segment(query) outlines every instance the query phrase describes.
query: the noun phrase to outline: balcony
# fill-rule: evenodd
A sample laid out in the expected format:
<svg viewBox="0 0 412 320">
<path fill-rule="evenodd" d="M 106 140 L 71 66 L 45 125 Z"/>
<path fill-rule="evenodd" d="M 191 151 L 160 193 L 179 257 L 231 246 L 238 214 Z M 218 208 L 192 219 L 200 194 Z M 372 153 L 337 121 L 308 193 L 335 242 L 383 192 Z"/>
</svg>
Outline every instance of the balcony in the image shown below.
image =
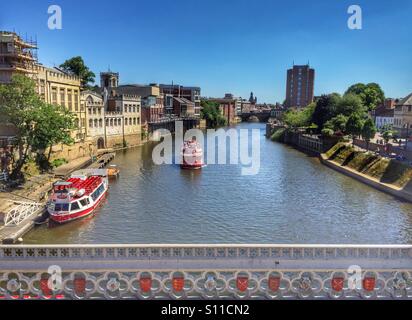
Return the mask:
<svg viewBox="0 0 412 320">
<path fill-rule="evenodd" d="M 44 298 L 65 299 L 219 299 L 225 298 L 242 299 L 412 299 L 412 245 L 387 246 L 337 245 L 131 245 L 70 245 L 66 246 L 0 246 L 0 297 L 4 299 L 40 299 Z M 50 279 L 57 281 L 53 289 L 48 284 Z"/>
</svg>

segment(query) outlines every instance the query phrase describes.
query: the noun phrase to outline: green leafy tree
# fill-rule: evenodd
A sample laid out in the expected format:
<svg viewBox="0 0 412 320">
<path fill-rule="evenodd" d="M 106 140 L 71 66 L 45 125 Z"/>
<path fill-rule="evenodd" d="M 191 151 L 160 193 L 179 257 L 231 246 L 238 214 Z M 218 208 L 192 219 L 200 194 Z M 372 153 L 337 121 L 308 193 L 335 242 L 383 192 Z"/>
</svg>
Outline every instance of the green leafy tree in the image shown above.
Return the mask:
<svg viewBox="0 0 412 320">
<path fill-rule="evenodd" d="M 65 61 L 64 63 L 60 65 L 60 68 L 67 72 L 68 72 L 77 76 L 81 79 L 81 82 L 82 88 L 87 88 L 89 87 L 89 83 L 94 83 L 95 81 L 95 74 L 86 66 L 82 57 L 78 56 Z"/>
<path fill-rule="evenodd" d="M 374 138 L 377 131 L 377 130 L 373 121 L 371 118 L 368 118 L 364 123 L 362 129 L 361 134 L 367 145 L 367 150 L 369 150 L 369 145 L 372 138 Z"/>
<path fill-rule="evenodd" d="M 297 109 L 299 110 L 292 109 L 285 112 L 282 119 L 285 124 L 294 129 L 298 128 L 311 126 L 312 122 L 313 113 L 315 109 L 315 104 L 312 104 L 302 109 Z"/>
<path fill-rule="evenodd" d="M 70 139 L 70 130 L 72 127 L 71 115 L 61 109 L 60 107 L 47 105 L 37 94 L 34 81 L 22 75 L 14 75 L 10 84 L 0 85 L 0 123 L 13 126 L 15 130 L 15 138 L 13 142 L 19 156 L 12 158 L 12 170 L 11 177 L 14 179 L 22 178 L 22 168 L 27 162 L 32 152 L 37 152 L 45 149 L 55 143 L 68 143 Z"/>
<path fill-rule="evenodd" d="M 353 94 L 358 96 L 362 100 L 362 104 L 370 111 L 374 109 L 385 101 L 385 96 L 384 92 L 381 88 L 377 83 L 371 83 L 367 84 L 359 83 L 349 87 L 345 94 Z"/>
<path fill-rule="evenodd" d="M 317 100 L 312 117 L 311 121 L 318 126 L 319 130 L 323 129 L 325 123 L 336 115 L 337 109 L 341 99 L 340 95 L 336 93 L 334 93 L 327 95 L 323 95 Z"/>
<path fill-rule="evenodd" d="M 362 118 L 359 114 L 355 113 L 348 118 L 348 120 L 346 126 L 346 132 L 354 137 L 357 137 L 361 135 L 362 133 L 363 126 L 364 122 Z"/>
<path fill-rule="evenodd" d="M 26 77 L 21 75 L 14 75 L 10 84 L 4 85 L 0 85 L 0 120 L 3 125 L 10 125 L 14 127 L 15 135 L 13 142 L 14 146 L 17 150 L 18 156 L 16 159 L 13 154 L 12 163 L 12 171 L 11 175 L 12 179 L 21 177 L 21 170 L 27 161 L 29 156 L 30 148 L 29 139 L 31 138 L 35 121 L 35 111 L 42 103 L 35 89 L 35 82 Z"/>
<path fill-rule="evenodd" d="M 382 126 L 379 131 L 381 134 L 386 144 L 390 141 L 389 140 L 395 137 L 395 130 L 394 132 L 393 127 L 391 124 L 387 124 L 383 126 Z"/>
<path fill-rule="evenodd" d="M 350 93 L 349 94 L 345 94 L 339 101 L 337 106 L 335 115 L 341 114 L 346 116 L 348 117 L 353 114 L 356 113 L 360 115 L 363 115 L 367 113 L 367 109 L 364 106 L 360 97 L 354 94 Z"/>
<path fill-rule="evenodd" d="M 38 164 L 40 165 L 41 169 L 50 169 L 50 160 L 53 146 L 60 144 L 70 145 L 74 143 L 74 140 L 71 135 L 71 131 L 75 129 L 75 123 L 73 114 L 63 107 L 44 103 L 34 111 L 35 123 L 32 134 L 28 140 L 29 145 L 31 145 L 32 151 L 37 153 Z M 47 148 L 48 152 L 47 156 L 44 154 Z"/>
<path fill-rule="evenodd" d="M 227 119 L 223 116 L 219 107 L 219 104 L 215 102 L 206 100 L 202 100 L 201 103 L 202 108 L 201 113 L 201 117 L 206 120 L 207 124 L 208 127 L 212 127 L 214 128 L 223 126 L 227 125 Z"/>
<path fill-rule="evenodd" d="M 346 131 L 346 126 L 348 121 L 348 117 L 342 114 L 339 114 L 333 118 L 325 123 L 324 128 L 327 129 L 333 130 L 333 132 L 338 132 L 345 133 Z"/>
<path fill-rule="evenodd" d="M 383 132 L 382 136 L 386 144 L 388 144 L 391 138 L 392 139 L 394 135 L 394 132 L 391 130 L 388 130 Z"/>
<path fill-rule="evenodd" d="M 327 127 L 324 127 L 321 132 L 323 136 L 330 137 L 332 137 L 333 136 L 335 132 L 334 130 Z"/>
<path fill-rule="evenodd" d="M 379 131 L 382 135 L 385 131 L 393 131 L 393 125 L 388 123 L 389 124 L 386 124 L 381 127 L 380 127 Z"/>
</svg>

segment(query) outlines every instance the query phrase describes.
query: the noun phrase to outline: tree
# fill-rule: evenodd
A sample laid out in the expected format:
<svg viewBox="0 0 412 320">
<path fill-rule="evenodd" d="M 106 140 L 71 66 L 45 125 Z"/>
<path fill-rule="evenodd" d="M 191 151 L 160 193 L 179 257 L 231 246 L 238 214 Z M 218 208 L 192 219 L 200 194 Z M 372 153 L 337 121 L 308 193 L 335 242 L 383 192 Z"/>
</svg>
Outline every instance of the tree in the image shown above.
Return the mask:
<svg viewBox="0 0 412 320">
<path fill-rule="evenodd" d="M 382 136 L 386 144 L 388 144 L 391 138 L 392 139 L 394 135 L 394 132 L 391 130 L 388 130 L 383 132 Z"/>
<path fill-rule="evenodd" d="M 391 124 L 387 124 L 383 126 L 379 130 L 386 144 L 388 144 L 389 140 L 395 137 L 395 133 Z"/>
<path fill-rule="evenodd" d="M 36 152 L 37 154 L 38 163 L 42 169 L 50 169 L 50 160 L 53 146 L 59 144 L 71 145 L 75 142 L 71 135 L 71 131 L 76 128 L 73 114 L 63 107 L 60 106 L 43 103 L 40 107 L 35 110 L 35 125 L 33 128 L 33 134 L 28 140 L 29 145 L 31 145 L 32 152 Z M 49 149 L 47 157 L 44 155 L 47 148 Z"/>
<path fill-rule="evenodd" d="M 71 116 L 59 107 L 47 105 L 36 93 L 34 81 L 22 75 L 14 75 L 10 84 L 4 85 L 0 85 L 0 120 L 2 124 L 8 124 L 13 126 L 15 130 L 15 137 L 13 143 L 18 153 L 18 158 L 12 157 L 12 171 L 11 175 L 12 179 L 22 178 L 21 170 L 27 162 L 31 152 L 37 152 L 46 148 L 54 143 L 68 143 L 72 125 Z"/>
<path fill-rule="evenodd" d="M 360 136 L 362 133 L 363 124 L 363 120 L 359 114 L 355 113 L 348 118 L 348 120 L 346 126 L 346 132 L 354 137 Z"/>
<path fill-rule="evenodd" d="M 64 63 L 60 65 L 60 69 L 61 68 L 65 71 L 77 76 L 81 79 L 81 82 L 82 88 L 87 88 L 89 85 L 89 83 L 94 83 L 95 81 L 95 75 L 85 64 L 82 57 L 78 56 L 65 61 Z"/>
<path fill-rule="evenodd" d="M 201 117 L 206 120 L 207 124 L 208 127 L 212 127 L 214 128 L 227 125 L 227 120 L 222 114 L 219 107 L 219 104 L 215 102 L 206 100 L 202 100 L 201 103 L 202 108 L 201 113 Z"/>
<path fill-rule="evenodd" d="M 350 93 L 348 93 L 343 96 L 338 103 L 336 109 L 336 115 L 341 114 L 342 114 L 348 117 L 353 114 L 356 113 L 360 115 L 366 114 L 367 110 L 364 106 L 360 97 L 354 94 Z"/>
<path fill-rule="evenodd" d="M 388 130 L 392 131 L 393 129 L 393 124 L 387 123 L 389 124 L 386 124 L 380 127 L 379 131 L 382 135 L 385 131 L 390 131 Z"/>
<path fill-rule="evenodd" d="M 374 138 L 377 131 L 374 123 L 372 119 L 370 118 L 369 118 L 364 122 L 361 133 L 363 138 L 366 142 L 367 146 L 367 150 L 369 150 L 370 139 Z"/>
<path fill-rule="evenodd" d="M 310 104 L 310 105 L 302 109 L 298 110 L 294 110 L 292 109 L 287 111 L 283 116 L 283 122 L 289 126 L 290 127 L 295 129 L 298 128 L 303 127 L 307 127 L 311 125 L 311 122 L 315 108 L 315 104 Z"/>
<path fill-rule="evenodd" d="M 342 114 L 339 114 L 333 118 L 325 123 L 324 125 L 324 129 L 332 130 L 334 133 L 337 132 L 345 133 L 346 131 L 346 126 L 348 121 L 348 117 Z"/>
<path fill-rule="evenodd" d="M 317 100 L 312 117 L 311 121 L 318 126 L 319 130 L 323 129 L 325 123 L 336 115 L 338 105 L 341 99 L 340 95 L 336 93 L 334 93 L 327 95 L 323 95 Z"/>
<path fill-rule="evenodd" d="M 8 124 L 14 127 L 15 131 L 15 136 L 13 140 L 14 147 L 17 149 L 18 155 L 17 159 L 13 156 L 11 160 L 12 168 L 11 178 L 13 179 L 21 177 L 21 170 L 26 162 L 29 155 L 30 147 L 28 140 L 31 136 L 35 119 L 35 110 L 40 106 L 42 102 L 37 94 L 35 90 L 35 82 L 26 77 L 21 75 L 14 75 L 11 80 L 11 83 L 7 85 L 0 85 L 0 120 L 2 124 Z"/>
<path fill-rule="evenodd" d="M 362 100 L 362 104 L 366 107 L 368 111 L 371 111 L 381 104 L 385 102 L 385 95 L 383 91 L 380 86 L 376 83 L 362 84 L 364 83 L 359 83 L 349 87 L 345 94 L 353 94 L 358 96 Z"/>
<path fill-rule="evenodd" d="M 323 136 L 330 137 L 332 137 L 334 134 L 335 133 L 334 130 L 326 127 L 324 127 L 321 132 Z"/>
</svg>

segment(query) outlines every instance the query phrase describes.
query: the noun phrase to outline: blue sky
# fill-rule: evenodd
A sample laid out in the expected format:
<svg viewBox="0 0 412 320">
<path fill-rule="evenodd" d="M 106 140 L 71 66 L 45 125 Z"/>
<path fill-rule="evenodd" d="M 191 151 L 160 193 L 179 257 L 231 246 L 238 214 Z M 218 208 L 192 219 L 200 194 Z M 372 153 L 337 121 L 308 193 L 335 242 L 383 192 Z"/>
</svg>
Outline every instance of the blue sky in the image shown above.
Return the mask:
<svg viewBox="0 0 412 320">
<path fill-rule="evenodd" d="M 285 97 L 286 70 L 294 63 L 301 64 L 309 62 L 316 70 L 315 94 L 344 91 L 350 85 L 357 82 L 378 82 L 389 97 L 403 97 L 412 91 L 412 25 L 410 18 L 412 7 L 412 0 L 383 1 L 371 0 L 289 0 L 285 1 L 265 0 L 155 0 L 119 0 L 115 1 L 91 0 L 55 0 L 51 1 L 35 0 L 15 0 L 2 3 L 0 13 L 0 29 L 14 30 L 24 35 L 37 36 L 40 62 L 47 65 L 58 65 L 71 56 L 81 55 L 96 74 L 109 68 L 120 73 L 121 83 L 177 83 L 202 87 L 203 96 L 222 96 L 227 92 L 247 98 L 252 90 L 261 102 L 282 102 Z M 347 8 L 354 3 L 360 5 L 363 11 L 363 30 L 350 30 L 347 26 Z M 61 5 L 63 13 L 63 30 L 49 30 L 47 26 L 47 8 L 53 4 Z"/>
</svg>

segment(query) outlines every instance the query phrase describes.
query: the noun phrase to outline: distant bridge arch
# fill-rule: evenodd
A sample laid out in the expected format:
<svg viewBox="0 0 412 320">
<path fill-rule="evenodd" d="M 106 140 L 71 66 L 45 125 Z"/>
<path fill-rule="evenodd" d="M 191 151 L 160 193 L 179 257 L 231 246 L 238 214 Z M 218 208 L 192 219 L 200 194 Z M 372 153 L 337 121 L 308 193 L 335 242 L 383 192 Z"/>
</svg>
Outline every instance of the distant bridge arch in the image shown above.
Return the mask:
<svg viewBox="0 0 412 320">
<path fill-rule="evenodd" d="M 253 121 L 257 120 L 255 119 L 257 118 L 259 122 L 268 122 L 268 121 L 271 116 L 271 112 L 270 111 L 264 112 L 255 112 L 243 113 L 241 114 L 242 122 Z"/>
</svg>

